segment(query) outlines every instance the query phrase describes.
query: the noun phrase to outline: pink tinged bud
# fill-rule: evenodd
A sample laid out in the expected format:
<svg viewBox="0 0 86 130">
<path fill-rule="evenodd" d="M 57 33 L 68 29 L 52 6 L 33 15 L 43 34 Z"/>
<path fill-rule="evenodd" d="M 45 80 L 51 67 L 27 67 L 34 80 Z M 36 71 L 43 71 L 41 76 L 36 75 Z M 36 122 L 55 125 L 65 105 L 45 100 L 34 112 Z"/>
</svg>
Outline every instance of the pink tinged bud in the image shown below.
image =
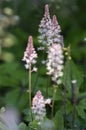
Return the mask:
<svg viewBox="0 0 86 130">
<path fill-rule="evenodd" d="M 58 28 L 57 29 L 59 30 L 56 31 L 61 32 L 60 25 L 58 23 L 57 19 L 55 15 L 53 15 L 53 17 L 52 21 L 54 29 Z"/>
<path fill-rule="evenodd" d="M 49 7 L 47 3 L 45 6 L 45 15 L 46 17 L 49 13 Z"/>
<path fill-rule="evenodd" d="M 53 17 L 52 23 L 53 21 L 53 25 L 58 25 L 57 19 L 55 15 Z"/>
</svg>

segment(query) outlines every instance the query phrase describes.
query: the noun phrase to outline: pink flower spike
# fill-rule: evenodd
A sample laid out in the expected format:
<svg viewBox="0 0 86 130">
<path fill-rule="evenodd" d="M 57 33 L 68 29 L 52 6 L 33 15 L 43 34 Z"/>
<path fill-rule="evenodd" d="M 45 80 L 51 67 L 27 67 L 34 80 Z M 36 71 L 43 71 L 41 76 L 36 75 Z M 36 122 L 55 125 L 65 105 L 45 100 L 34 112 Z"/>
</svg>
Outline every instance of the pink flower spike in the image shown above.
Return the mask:
<svg viewBox="0 0 86 130">
<path fill-rule="evenodd" d="M 37 120 L 39 124 L 40 123 L 41 123 L 46 115 L 45 103 L 44 96 L 43 98 L 42 94 L 40 90 L 38 91 L 37 92 L 32 101 L 32 112 L 34 115 L 35 120 Z"/>
<path fill-rule="evenodd" d="M 34 119 L 38 121 L 38 124 L 42 122 L 44 119 L 46 115 L 46 110 L 45 105 L 48 104 L 48 106 L 51 102 L 51 99 L 50 98 L 46 99 L 45 100 L 40 90 L 39 89 L 36 93 L 36 94 L 33 99 L 32 102 L 32 112 L 34 116 Z"/>
<path fill-rule="evenodd" d="M 24 52 L 24 56 L 22 60 L 26 62 L 25 66 L 27 70 L 28 69 L 31 67 L 31 64 L 35 64 L 36 62 L 37 54 L 33 45 L 33 40 L 32 36 L 29 36 L 28 41 L 27 48 L 26 46 L 26 51 Z"/>
</svg>

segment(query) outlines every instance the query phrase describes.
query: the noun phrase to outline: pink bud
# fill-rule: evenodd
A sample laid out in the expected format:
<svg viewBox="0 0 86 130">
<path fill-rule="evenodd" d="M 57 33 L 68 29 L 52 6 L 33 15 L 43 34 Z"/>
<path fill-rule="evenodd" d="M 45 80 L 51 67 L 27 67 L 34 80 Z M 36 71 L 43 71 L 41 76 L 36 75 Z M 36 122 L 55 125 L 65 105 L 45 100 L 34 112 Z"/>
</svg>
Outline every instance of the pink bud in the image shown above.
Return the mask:
<svg viewBox="0 0 86 130">
<path fill-rule="evenodd" d="M 47 3 L 45 6 L 45 12 L 46 14 L 49 13 L 49 7 Z"/>
<path fill-rule="evenodd" d="M 33 44 L 33 40 L 32 36 L 29 36 L 28 38 L 28 42 L 32 44 Z"/>
<path fill-rule="evenodd" d="M 57 19 L 55 14 L 54 16 L 53 14 L 53 20 L 52 18 L 53 25 L 58 25 Z"/>
</svg>

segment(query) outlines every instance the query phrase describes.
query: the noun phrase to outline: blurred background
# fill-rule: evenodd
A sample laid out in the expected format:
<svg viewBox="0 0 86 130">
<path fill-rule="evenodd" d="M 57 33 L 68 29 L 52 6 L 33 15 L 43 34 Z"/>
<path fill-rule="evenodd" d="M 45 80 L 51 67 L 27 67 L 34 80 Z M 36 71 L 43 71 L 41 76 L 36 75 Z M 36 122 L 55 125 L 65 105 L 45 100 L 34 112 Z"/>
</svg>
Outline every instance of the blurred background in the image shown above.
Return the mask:
<svg viewBox="0 0 86 130">
<path fill-rule="evenodd" d="M 32 34 L 34 41 L 34 45 L 36 50 L 39 45 L 37 37 L 38 37 L 38 27 L 43 16 L 44 12 L 44 8 L 45 4 L 49 4 L 50 11 L 51 17 L 55 14 L 61 27 L 62 33 L 64 37 L 64 43 L 66 48 L 69 44 L 71 47 L 71 54 L 74 61 L 76 63 L 77 69 L 83 73 L 84 85 L 83 87 L 82 85 L 81 91 L 85 91 L 86 89 L 86 0 L 0 0 L 0 107 L 8 105 L 17 106 L 21 112 L 25 107 L 28 107 L 28 97 L 26 92 L 28 83 L 28 72 L 25 70 L 24 65 L 21 60 L 23 56 L 27 43 L 28 36 Z M 40 77 L 39 83 L 36 84 L 40 86 L 45 85 L 45 81 L 43 81 L 44 79 Z M 37 76 L 36 74 L 33 74 L 33 82 L 32 86 L 34 86 L 35 80 Z M 44 70 L 42 69 L 39 73 L 43 74 Z M 41 58 L 41 52 L 39 58 L 38 63 Z"/>
</svg>

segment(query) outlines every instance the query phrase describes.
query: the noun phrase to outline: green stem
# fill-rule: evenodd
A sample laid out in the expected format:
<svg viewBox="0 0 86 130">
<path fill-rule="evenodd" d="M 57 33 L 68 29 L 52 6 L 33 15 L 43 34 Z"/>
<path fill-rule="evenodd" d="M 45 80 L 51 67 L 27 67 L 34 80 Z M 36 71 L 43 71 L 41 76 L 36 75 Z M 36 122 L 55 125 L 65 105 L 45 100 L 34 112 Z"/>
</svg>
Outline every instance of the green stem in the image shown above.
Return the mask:
<svg viewBox="0 0 86 130">
<path fill-rule="evenodd" d="M 55 97 L 57 89 L 56 86 L 53 86 L 53 92 L 52 105 L 52 118 L 53 120 L 54 112 L 54 106 L 55 102 L 53 101 L 55 101 Z"/>
<path fill-rule="evenodd" d="M 75 125 L 76 113 L 76 104 L 77 106 L 76 102 L 77 104 L 76 91 L 76 83 L 72 83 L 71 85 L 72 91 L 72 102 L 73 106 L 72 119 L 72 129 L 75 130 Z"/>
<path fill-rule="evenodd" d="M 2 54 L 2 46 L 0 42 L 0 57 Z"/>
<path fill-rule="evenodd" d="M 32 121 L 32 117 L 31 106 L 31 68 L 30 66 L 29 73 L 29 101 L 30 113 L 30 117 Z"/>
</svg>

